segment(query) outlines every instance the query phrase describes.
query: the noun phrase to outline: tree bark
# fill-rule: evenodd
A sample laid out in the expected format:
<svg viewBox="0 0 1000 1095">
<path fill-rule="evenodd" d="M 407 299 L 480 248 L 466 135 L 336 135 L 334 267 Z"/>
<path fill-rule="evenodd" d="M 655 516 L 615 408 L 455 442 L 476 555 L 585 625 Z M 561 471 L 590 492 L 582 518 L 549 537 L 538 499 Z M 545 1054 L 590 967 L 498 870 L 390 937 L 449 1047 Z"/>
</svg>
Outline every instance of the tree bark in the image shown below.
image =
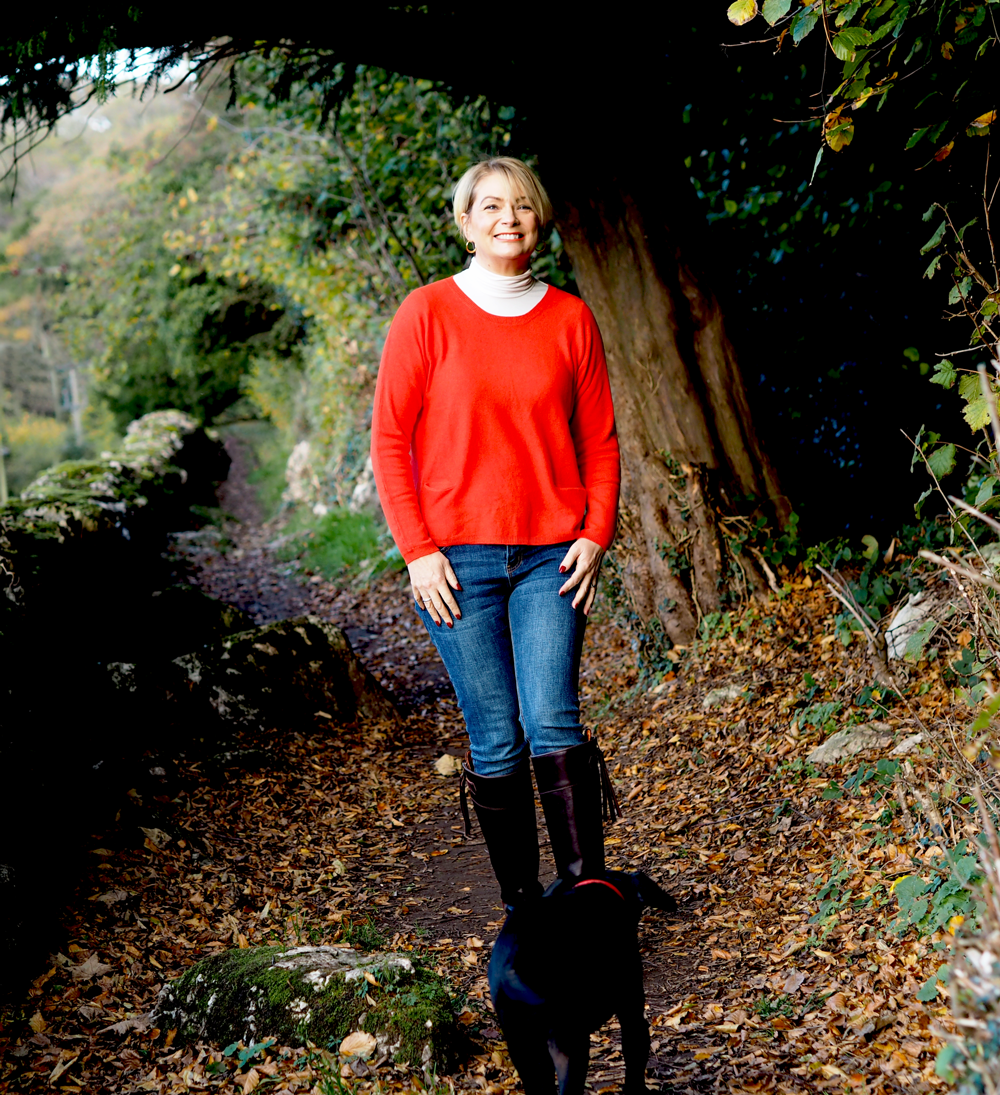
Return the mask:
<svg viewBox="0 0 1000 1095">
<path fill-rule="evenodd" d="M 753 427 L 747 395 L 718 301 L 686 254 L 667 219 L 673 204 L 663 190 L 657 195 L 642 181 L 586 172 L 557 154 L 540 164 L 556 203 L 556 222 L 582 294 L 596 316 L 604 338 L 616 410 L 623 465 L 622 515 L 616 549 L 624 584 L 642 621 L 658 618 L 668 639 L 676 645 L 690 642 L 702 617 L 765 586 L 759 567 L 735 539 L 751 510 L 765 515 L 769 522 L 783 526 L 791 509 Z"/>
</svg>

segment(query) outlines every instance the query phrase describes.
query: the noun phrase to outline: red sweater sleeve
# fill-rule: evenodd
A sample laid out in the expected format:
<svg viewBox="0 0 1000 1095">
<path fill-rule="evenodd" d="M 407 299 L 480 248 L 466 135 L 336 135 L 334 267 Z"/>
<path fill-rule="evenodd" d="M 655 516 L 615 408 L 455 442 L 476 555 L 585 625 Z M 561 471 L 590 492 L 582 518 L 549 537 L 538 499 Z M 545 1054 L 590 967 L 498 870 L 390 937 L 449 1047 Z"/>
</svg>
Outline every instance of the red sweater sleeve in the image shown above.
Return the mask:
<svg viewBox="0 0 1000 1095">
<path fill-rule="evenodd" d="M 587 491 L 587 513 L 580 535 L 597 543 L 606 550 L 610 547 L 616 532 L 620 483 L 620 458 L 611 393 L 603 344 L 597 323 L 589 309 L 584 306 L 583 341 L 581 357 L 577 368 L 576 399 L 571 427 L 581 480 Z"/>
<path fill-rule="evenodd" d="M 413 473 L 411 448 L 415 427 L 422 410 L 427 368 L 424 352 L 425 336 L 423 315 L 412 296 L 403 301 L 392 322 L 384 347 L 377 380 L 372 421 L 371 455 L 377 490 L 392 535 L 406 563 L 439 550 L 428 530 L 420 509 Z"/>
</svg>

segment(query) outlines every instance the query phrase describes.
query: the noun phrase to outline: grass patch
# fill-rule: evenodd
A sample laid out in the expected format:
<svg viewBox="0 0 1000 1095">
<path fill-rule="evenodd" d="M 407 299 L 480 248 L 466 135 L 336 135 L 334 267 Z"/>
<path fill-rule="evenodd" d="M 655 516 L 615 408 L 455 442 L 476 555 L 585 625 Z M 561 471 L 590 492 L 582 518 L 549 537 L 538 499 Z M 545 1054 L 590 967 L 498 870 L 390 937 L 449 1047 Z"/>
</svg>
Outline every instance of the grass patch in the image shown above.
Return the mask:
<svg viewBox="0 0 1000 1095">
<path fill-rule="evenodd" d="M 278 557 L 284 561 L 297 560 L 303 568 L 327 578 L 338 578 L 352 572 L 367 579 L 402 561 L 388 533 L 372 516 L 366 513 L 354 513 L 344 508 L 335 508 L 318 518 L 304 507 L 299 507 L 292 515 L 285 529 L 285 541 L 277 551 Z"/>
<path fill-rule="evenodd" d="M 364 951 L 369 952 L 381 949 L 386 945 L 387 941 L 385 937 L 374 923 L 368 917 L 357 921 L 344 920 L 341 933 L 342 939 L 346 942 L 359 947 Z"/>
</svg>

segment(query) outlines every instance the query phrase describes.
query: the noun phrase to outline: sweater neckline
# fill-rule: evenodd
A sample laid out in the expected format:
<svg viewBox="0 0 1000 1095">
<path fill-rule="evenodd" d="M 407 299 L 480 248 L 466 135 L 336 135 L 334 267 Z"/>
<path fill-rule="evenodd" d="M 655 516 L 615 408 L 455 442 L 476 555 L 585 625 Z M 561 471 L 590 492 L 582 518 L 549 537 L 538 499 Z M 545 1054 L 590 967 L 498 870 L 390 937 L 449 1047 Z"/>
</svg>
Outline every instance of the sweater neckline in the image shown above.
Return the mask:
<svg viewBox="0 0 1000 1095">
<path fill-rule="evenodd" d="M 507 276 L 488 271 L 474 256 L 464 272 L 472 284 L 482 291 L 498 298 L 515 298 L 523 296 L 533 288 L 537 281 L 529 267 L 521 275 Z"/>
<path fill-rule="evenodd" d="M 557 294 L 553 286 L 548 285 L 547 290 L 539 302 L 527 313 L 517 316 L 504 316 L 491 313 L 482 308 L 471 299 L 459 286 L 452 275 L 445 280 L 452 297 L 461 301 L 463 307 L 470 309 L 479 317 L 484 317 L 498 325 L 509 326 L 523 325 L 531 321 L 549 309 L 556 298 Z"/>
</svg>

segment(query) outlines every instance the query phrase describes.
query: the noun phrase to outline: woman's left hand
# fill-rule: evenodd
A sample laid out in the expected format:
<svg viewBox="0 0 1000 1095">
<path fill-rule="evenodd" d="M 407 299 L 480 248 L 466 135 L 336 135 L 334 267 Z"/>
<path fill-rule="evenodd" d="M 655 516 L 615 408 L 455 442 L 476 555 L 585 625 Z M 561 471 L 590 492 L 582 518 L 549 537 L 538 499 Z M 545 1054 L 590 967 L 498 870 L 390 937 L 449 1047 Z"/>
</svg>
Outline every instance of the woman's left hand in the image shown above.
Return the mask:
<svg viewBox="0 0 1000 1095">
<path fill-rule="evenodd" d="M 572 602 L 574 610 L 582 601 L 585 615 L 589 615 L 597 590 L 597 580 L 604 552 L 599 545 L 586 538 L 579 538 L 572 544 L 562 562 L 560 569 L 561 573 L 574 568 L 572 573 L 559 591 L 560 597 L 576 587 L 576 593 Z"/>
</svg>

